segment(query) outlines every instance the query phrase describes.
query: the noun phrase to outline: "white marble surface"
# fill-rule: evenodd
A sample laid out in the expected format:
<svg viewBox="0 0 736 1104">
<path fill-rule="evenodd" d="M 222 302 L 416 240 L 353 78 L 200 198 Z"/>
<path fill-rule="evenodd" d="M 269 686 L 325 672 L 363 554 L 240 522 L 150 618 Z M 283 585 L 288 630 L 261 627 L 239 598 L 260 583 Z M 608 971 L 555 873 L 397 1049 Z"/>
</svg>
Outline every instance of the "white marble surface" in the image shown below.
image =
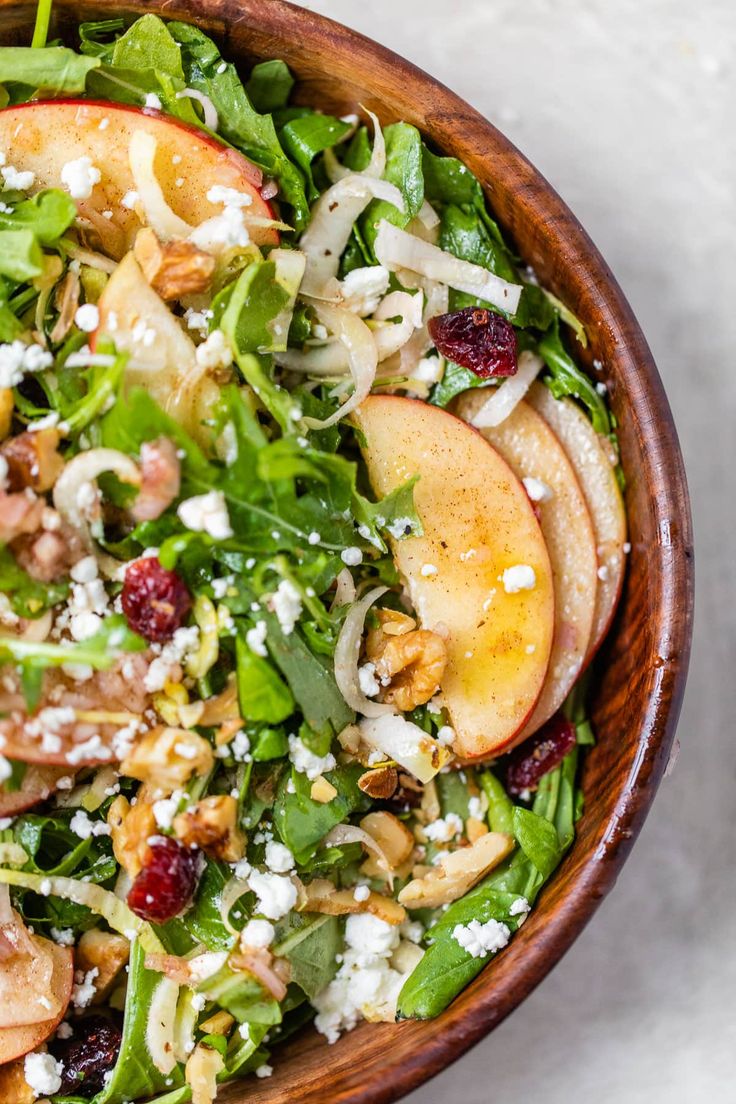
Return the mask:
<svg viewBox="0 0 736 1104">
<path fill-rule="evenodd" d="M 464 1059 L 408 1099 L 414 1104 L 455 1104 L 461 1090 L 463 1104 L 543 1100 L 548 1104 L 595 1098 L 596 1104 L 689 1104 L 736 1100 L 736 644 L 734 531 L 736 388 L 736 118 L 736 8 L 732 0 L 462 0 L 314 0 L 306 6 L 356 27 L 414 61 L 449 85 L 504 129 L 568 201 L 609 262 L 640 319 L 664 378 L 684 448 L 695 517 L 698 596 L 695 649 L 680 730 L 682 751 L 615 890 L 564 961 L 517 1012 Z"/>
</svg>

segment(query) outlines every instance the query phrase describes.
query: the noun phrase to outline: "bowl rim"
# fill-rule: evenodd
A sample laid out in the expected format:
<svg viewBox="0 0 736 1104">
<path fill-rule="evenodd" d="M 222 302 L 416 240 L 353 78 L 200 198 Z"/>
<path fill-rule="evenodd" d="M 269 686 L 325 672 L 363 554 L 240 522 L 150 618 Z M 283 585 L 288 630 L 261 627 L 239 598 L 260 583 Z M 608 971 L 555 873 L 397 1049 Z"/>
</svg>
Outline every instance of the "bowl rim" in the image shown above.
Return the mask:
<svg viewBox="0 0 736 1104">
<path fill-rule="evenodd" d="M 379 1078 L 366 1085 L 354 1080 L 339 1091 L 339 1104 L 387 1104 L 412 1091 L 459 1058 L 523 1002 L 568 950 L 612 887 L 640 831 L 667 766 L 685 687 L 691 646 L 694 596 L 693 536 L 687 482 L 673 418 L 651 352 L 629 304 L 599 250 L 552 186 L 496 127 L 442 83 L 386 47 L 332 19 L 284 0 L 123 0 L 120 14 L 156 13 L 198 24 L 219 38 L 236 56 L 244 51 L 231 43 L 232 31 L 246 39 L 249 27 L 272 39 L 276 57 L 280 41 L 297 36 L 302 47 L 329 38 L 337 51 L 346 52 L 359 72 L 362 61 L 400 81 L 417 96 L 440 102 L 449 122 L 438 126 L 467 128 L 477 151 L 485 135 L 504 161 L 492 174 L 516 175 L 520 190 L 545 197 L 544 230 L 550 254 L 557 253 L 567 267 L 575 265 L 585 276 L 603 319 L 612 332 L 626 335 L 615 355 L 637 382 L 636 410 L 646 429 L 646 458 L 649 469 L 659 471 L 658 494 L 652 504 L 658 530 L 660 616 L 656 628 L 663 663 L 662 674 L 650 696 L 638 743 L 638 752 L 628 777 L 624 780 L 596 849 L 577 871 L 561 906 L 525 946 L 524 957 L 515 965 L 513 990 L 479 985 L 470 1010 L 453 1003 L 442 1017 L 442 1031 L 431 1036 L 412 1060 L 393 1063 L 387 1054 Z M 57 0 L 54 15 L 89 14 L 104 6 L 104 0 Z M 0 0 L 0 9 L 23 9 L 34 7 L 11 0 Z M 253 1100 L 265 1099 L 258 1091 L 249 1093 Z"/>
</svg>

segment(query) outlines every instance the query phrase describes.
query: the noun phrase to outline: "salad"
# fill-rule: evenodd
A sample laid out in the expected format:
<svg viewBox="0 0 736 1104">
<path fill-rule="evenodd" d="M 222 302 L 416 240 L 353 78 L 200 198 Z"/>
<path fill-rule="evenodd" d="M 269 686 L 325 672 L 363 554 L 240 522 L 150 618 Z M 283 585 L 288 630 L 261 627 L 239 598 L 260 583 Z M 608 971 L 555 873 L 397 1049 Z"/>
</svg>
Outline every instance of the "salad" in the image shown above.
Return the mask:
<svg viewBox="0 0 736 1104">
<path fill-rule="evenodd" d="M 572 355 L 587 343 L 583 326 L 518 260 L 493 219 L 478 181 L 459 161 L 432 149 L 407 122 L 384 127 L 368 110 L 339 119 L 291 102 L 292 74 L 278 59 L 241 72 L 198 27 L 153 16 L 81 24 L 76 50 L 49 39 L 50 2 L 41 2 L 31 47 L 0 47 L 0 1027 L 0 1101 L 211 1103 L 226 1080 L 268 1075 L 291 1034 L 311 1022 L 330 1044 L 361 1022 L 434 1017 L 510 942 L 573 841 L 582 803 L 577 781 L 581 746 L 593 743 L 581 678 L 605 635 L 618 599 L 628 549 L 615 435 L 604 383 L 590 380 Z"/>
</svg>

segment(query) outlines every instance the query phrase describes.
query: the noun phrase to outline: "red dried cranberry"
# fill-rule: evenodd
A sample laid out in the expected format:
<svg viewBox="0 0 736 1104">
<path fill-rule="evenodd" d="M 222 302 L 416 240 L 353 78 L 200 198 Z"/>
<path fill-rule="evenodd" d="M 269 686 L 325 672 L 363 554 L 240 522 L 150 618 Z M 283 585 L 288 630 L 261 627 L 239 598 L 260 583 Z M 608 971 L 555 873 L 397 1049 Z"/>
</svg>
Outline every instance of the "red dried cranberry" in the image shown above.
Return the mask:
<svg viewBox="0 0 736 1104">
<path fill-rule="evenodd" d="M 127 897 L 128 906 L 140 918 L 153 923 L 164 923 L 182 912 L 193 896 L 197 881 L 198 851 L 185 848 L 172 837 L 158 836 L 150 840 L 146 865 L 136 877 Z"/>
<path fill-rule="evenodd" d="M 576 743 L 576 733 L 574 725 L 561 713 L 557 713 L 534 735 L 523 743 L 508 756 L 506 771 L 506 788 L 510 794 L 517 796 L 527 790 L 535 789 L 543 776 L 555 768 L 573 748 Z"/>
<path fill-rule="evenodd" d="M 121 1030 L 117 1023 L 105 1016 L 92 1015 L 74 1023 L 74 1035 L 68 1040 L 55 1042 L 53 1046 L 54 1056 L 62 1062 L 62 1081 L 59 1091 L 60 1096 L 70 1095 L 91 1098 L 104 1088 L 106 1074 L 114 1068 L 119 1054 L 122 1036 Z"/>
<path fill-rule="evenodd" d="M 192 604 L 191 596 L 184 583 L 176 573 L 163 568 L 157 557 L 146 557 L 132 563 L 126 570 L 122 593 L 122 607 L 131 628 L 149 641 L 162 642 L 168 640 L 181 625 Z"/>
<path fill-rule="evenodd" d="M 472 371 L 481 378 L 508 376 L 514 375 L 517 370 L 517 346 L 514 328 L 508 321 L 498 314 L 487 309 L 469 307 L 430 319 L 428 326 L 430 334 L 438 351 L 449 360 Z"/>
</svg>

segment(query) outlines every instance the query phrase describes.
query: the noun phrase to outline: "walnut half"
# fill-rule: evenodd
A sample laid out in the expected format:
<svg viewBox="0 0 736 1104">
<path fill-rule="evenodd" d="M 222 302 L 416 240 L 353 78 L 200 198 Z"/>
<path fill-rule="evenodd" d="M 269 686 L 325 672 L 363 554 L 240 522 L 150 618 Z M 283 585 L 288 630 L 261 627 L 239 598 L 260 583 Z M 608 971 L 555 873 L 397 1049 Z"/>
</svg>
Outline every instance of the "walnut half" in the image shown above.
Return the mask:
<svg viewBox="0 0 736 1104">
<path fill-rule="evenodd" d="M 151 228 L 143 228 L 137 234 L 134 246 L 134 255 L 148 283 L 165 300 L 177 300 L 187 295 L 208 290 L 215 267 L 215 258 L 187 241 L 162 242 Z"/>
</svg>

